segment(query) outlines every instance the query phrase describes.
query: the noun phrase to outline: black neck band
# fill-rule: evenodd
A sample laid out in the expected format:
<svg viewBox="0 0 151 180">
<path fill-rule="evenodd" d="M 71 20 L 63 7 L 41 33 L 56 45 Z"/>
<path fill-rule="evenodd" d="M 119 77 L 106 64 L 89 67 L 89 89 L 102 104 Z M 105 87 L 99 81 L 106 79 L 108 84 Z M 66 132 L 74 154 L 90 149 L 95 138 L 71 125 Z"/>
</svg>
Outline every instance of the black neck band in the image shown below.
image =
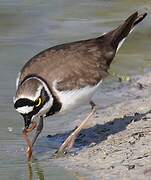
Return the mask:
<svg viewBox="0 0 151 180">
<path fill-rule="evenodd" d="M 53 98 L 53 103 L 51 107 L 47 113 L 46 112 L 46 117 L 54 114 L 60 111 L 60 110 L 62 106 L 61 102 L 60 102 L 56 96 L 55 96 L 53 91 L 49 86 L 47 82 L 41 77 L 37 75 L 34 74 L 26 76 L 20 84 L 21 84 L 28 79 L 33 77 L 34 79 L 34 77 L 39 79 L 45 83 L 49 90 Z"/>
</svg>

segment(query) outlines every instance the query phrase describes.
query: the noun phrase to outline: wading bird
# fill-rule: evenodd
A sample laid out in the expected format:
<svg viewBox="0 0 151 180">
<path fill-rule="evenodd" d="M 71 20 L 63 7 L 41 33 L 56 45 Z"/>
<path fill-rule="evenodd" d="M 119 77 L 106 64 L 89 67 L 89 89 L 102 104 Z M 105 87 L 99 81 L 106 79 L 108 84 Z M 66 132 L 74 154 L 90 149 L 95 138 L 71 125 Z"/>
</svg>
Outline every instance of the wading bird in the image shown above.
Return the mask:
<svg viewBox="0 0 151 180">
<path fill-rule="evenodd" d="M 115 29 L 96 38 L 63 44 L 52 47 L 41 52 L 29 60 L 24 66 L 18 76 L 16 83 L 16 94 L 14 98 L 14 108 L 23 116 L 25 125 L 23 132 L 24 137 L 28 145 L 28 159 L 30 160 L 32 156 L 32 148 L 38 136 L 41 132 L 43 127 L 43 117 L 52 116 L 59 113 L 70 111 L 86 103 L 90 103 L 92 110 L 90 114 L 84 120 L 69 136 L 59 148 L 57 152 L 67 152 L 73 145 L 76 138 L 87 122 L 95 112 L 95 104 L 91 99 L 94 94 L 101 84 L 103 79 L 108 75 L 108 70 L 112 61 L 116 53 L 128 35 L 133 31 L 134 27 L 144 19 L 147 13 L 141 14 L 139 16 L 138 12 L 135 12 L 121 25 Z M 28 133 L 35 128 L 37 128 L 34 136 L 32 142 L 28 139 Z M 34 121 L 35 117 L 39 117 L 39 125 Z"/>
</svg>

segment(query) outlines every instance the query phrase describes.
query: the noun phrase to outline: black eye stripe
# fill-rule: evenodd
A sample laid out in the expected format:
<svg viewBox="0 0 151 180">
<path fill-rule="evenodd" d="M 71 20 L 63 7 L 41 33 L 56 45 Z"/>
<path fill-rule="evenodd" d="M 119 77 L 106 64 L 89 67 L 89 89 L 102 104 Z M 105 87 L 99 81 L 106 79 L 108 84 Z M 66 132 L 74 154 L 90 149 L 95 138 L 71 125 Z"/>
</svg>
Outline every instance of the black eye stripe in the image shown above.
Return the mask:
<svg viewBox="0 0 151 180">
<path fill-rule="evenodd" d="M 14 106 L 16 109 L 20 107 L 27 106 L 34 106 L 34 101 L 30 100 L 26 98 L 22 98 L 18 100 L 17 100 L 14 105 Z"/>
<path fill-rule="evenodd" d="M 21 98 L 16 101 L 14 105 L 15 109 L 19 109 L 18 108 L 27 106 L 29 107 L 33 107 L 33 110 L 27 114 L 32 117 L 32 116 L 37 114 L 49 100 L 50 98 L 47 92 L 44 88 L 42 88 L 41 93 L 39 99 L 40 97 L 42 101 L 40 105 L 36 107 L 36 101 L 33 101 L 27 98 Z"/>
</svg>

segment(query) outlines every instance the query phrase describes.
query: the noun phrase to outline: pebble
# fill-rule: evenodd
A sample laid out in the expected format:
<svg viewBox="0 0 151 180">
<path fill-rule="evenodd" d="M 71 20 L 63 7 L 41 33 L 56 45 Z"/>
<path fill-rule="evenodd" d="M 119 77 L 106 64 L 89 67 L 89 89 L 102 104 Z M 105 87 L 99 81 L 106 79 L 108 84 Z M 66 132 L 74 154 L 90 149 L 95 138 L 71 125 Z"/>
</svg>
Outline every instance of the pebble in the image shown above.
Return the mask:
<svg viewBox="0 0 151 180">
<path fill-rule="evenodd" d="M 137 85 L 138 89 L 141 90 L 144 88 L 142 84 L 138 82 Z"/>
<path fill-rule="evenodd" d="M 8 131 L 11 132 L 13 131 L 13 128 L 12 127 L 8 127 Z"/>
</svg>

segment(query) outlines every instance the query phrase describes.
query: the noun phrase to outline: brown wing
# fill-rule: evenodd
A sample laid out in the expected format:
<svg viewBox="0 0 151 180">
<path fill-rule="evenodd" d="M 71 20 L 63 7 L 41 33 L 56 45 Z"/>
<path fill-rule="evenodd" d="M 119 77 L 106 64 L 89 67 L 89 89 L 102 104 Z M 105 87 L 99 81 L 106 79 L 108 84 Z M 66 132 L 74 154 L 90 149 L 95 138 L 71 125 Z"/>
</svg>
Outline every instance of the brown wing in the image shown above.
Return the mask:
<svg viewBox="0 0 151 180">
<path fill-rule="evenodd" d="M 58 90 L 67 90 L 75 88 L 80 88 L 89 85 L 95 85 L 103 78 L 107 75 L 107 71 L 108 67 L 107 67 L 103 52 L 103 46 L 100 52 L 100 43 L 97 43 L 97 39 L 92 39 L 88 40 L 71 43 L 57 46 L 44 51 L 34 57 L 28 62 L 26 63 L 21 72 L 20 83 L 26 76 L 35 75 L 42 77 L 50 86 L 54 80 L 59 81 L 57 85 Z"/>
<path fill-rule="evenodd" d="M 127 37 L 132 28 L 144 19 L 147 14 L 145 13 L 138 16 L 138 12 L 133 13 L 123 24 L 114 30 L 98 38 L 80 41 L 56 46 L 46 50 L 35 56 L 30 61 L 26 63 L 21 72 L 20 82 L 28 76 L 32 75 L 36 75 L 42 77 L 50 86 L 55 80 L 59 81 L 57 85 L 58 90 L 62 91 L 63 90 L 67 90 L 71 89 L 84 87 L 88 85 L 94 85 L 98 83 L 102 78 L 106 77 L 108 69 L 115 55 L 117 47 L 122 40 Z"/>
</svg>

